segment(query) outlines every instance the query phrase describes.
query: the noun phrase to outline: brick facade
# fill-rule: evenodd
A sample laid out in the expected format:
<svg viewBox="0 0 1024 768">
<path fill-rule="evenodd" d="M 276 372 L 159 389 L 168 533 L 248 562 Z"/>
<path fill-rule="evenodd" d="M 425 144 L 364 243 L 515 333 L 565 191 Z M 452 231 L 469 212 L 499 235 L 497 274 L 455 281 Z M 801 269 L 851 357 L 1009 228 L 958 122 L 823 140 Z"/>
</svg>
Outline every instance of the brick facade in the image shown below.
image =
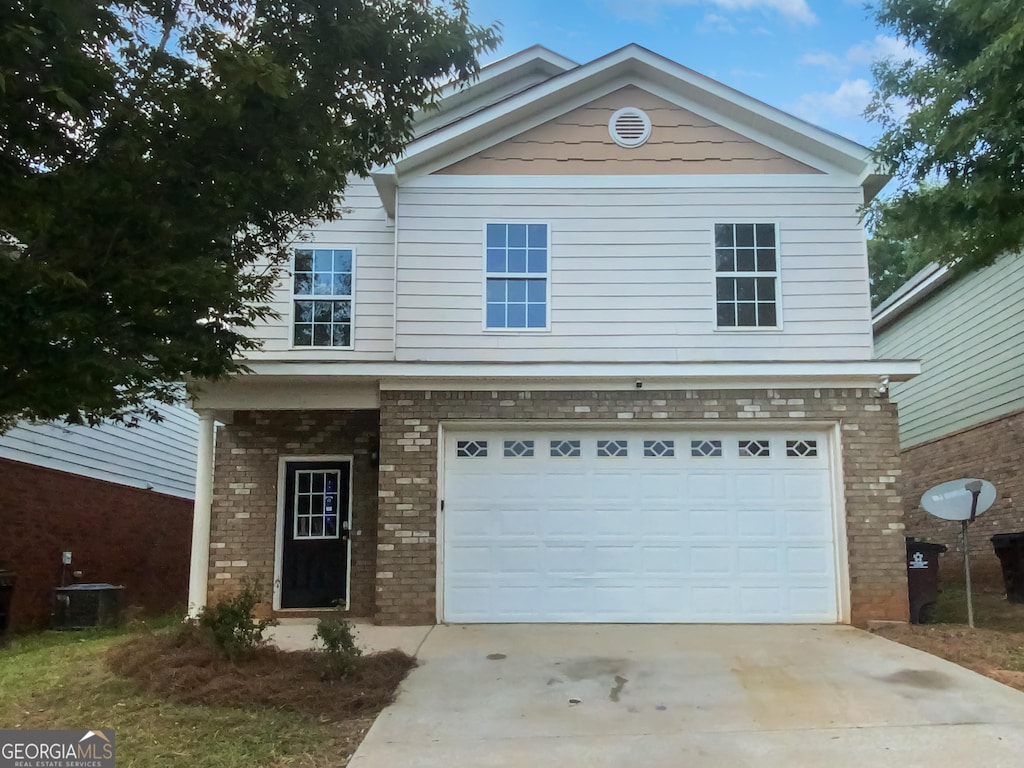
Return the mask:
<svg viewBox="0 0 1024 768">
<path fill-rule="evenodd" d="M 377 448 L 379 430 L 378 411 L 237 411 L 232 424 L 219 428 L 216 439 L 208 600 L 214 602 L 235 592 L 242 578 L 256 577 L 268 601 L 262 612 L 267 613 L 273 583 L 278 505 L 278 473 L 280 456 L 352 455 L 352 553 L 349 615 L 366 618 L 374 615 L 374 587 L 377 511 L 377 469 L 370 456 Z M 294 611 L 282 615 L 296 616 Z"/>
<path fill-rule="evenodd" d="M 218 431 L 211 545 L 210 600 L 232 592 L 242 576 L 256 576 L 267 588 L 272 583 L 276 529 L 278 461 L 280 455 L 354 454 L 353 528 L 362 533 L 353 537 L 352 616 L 371 616 L 385 624 L 434 623 L 436 615 L 438 426 L 448 420 L 605 420 L 617 423 L 664 419 L 758 424 L 785 420 L 785 426 L 840 424 L 853 622 L 861 626 L 871 619 L 906 620 L 908 614 L 896 407 L 867 390 L 726 391 L 433 392 L 419 391 L 381 391 L 381 410 L 373 411 L 236 412 L 234 423 Z M 379 446 L 379 473 L 370 461 L 370 452 Z"/>
<path fill-rule="evenodd" d="M 1000 567 L 990 541 L 991 534 L 1024 531 L 1024 412 L 1017 412 L 947 436 L 912 447 L 903 452 L 905 492 L 904 501 L 908 534 L 948 546 L 950 551 L 943 559 L 940 567 L 943 579 L 962 579 L 962 543 L 960 539 L 961 523 L 941 520 L 925 513 L 919 505 L 922 494 L 929 488 L 939 483 L 964 477 L 976 477 L 988 480 L 997 487 L 997 499 L 992 508 L 977 519 L 971 528 L 972 575 L 979 583 L 1001 586 Z"/>
<path fill-rule="evenodd" d="M 25 629 L 48 624 L 53 606 L 53 589 L 61 584 L 63 551 L 72 551 L 73 561 L 65 573 L 66 583 L 112 583 L 126 586 L 125 606 L 137 606 L 151 616 L 186 606 L 193 501 L 181 498 L 0 458 L 0 564 L 18 573 L 12 604 L 12 628 Z M 74 579 L 72 571 L 82 571 L 81 579 Z"/>
<path fill-rule="evenodd" d="M 762 424 L 785 419 L 790 427 L 801 422 L 839 423 L 841 427 L 853 624 L 863 625 L 873 619 L 907 620 L 908 612 L 896 408 L 869 390 L 730 391 L 466 392 L 385 391 L 381 393 L 381 452 L 376 579 L 377 621 L 390 624 L 434 623 L 436 612 L 436 533 L 438 425 L 440 421 L 481 419 L 544 420 L 602 419 L 610 421 L 660 419 L 693 420 L 715 419 Z"/>
</svg>

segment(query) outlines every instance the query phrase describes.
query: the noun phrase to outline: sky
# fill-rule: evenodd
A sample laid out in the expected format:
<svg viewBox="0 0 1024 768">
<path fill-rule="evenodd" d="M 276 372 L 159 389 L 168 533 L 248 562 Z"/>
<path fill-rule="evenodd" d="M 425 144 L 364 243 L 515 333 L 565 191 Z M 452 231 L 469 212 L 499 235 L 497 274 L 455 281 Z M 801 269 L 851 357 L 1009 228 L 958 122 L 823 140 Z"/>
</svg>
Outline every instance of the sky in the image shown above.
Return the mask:
<svg viewBox="0 0 1024 768">
<path fill-rule="evenodd" d="M 538 43 L 578 63 L 587 62 L 633 42 L 769 104 L 866 145 L 873 144 L 881 129 L 861 116 L 872 95 L 871 61 L 892 56 L 902 59 L 914 56 L 889 30 L 877 28 L 866 0 L 469 0 L 473 22 L 481 24 L 501 23 L 504 41 L 497 52 L 483 58 L 484 64 Z"/>
</svg>

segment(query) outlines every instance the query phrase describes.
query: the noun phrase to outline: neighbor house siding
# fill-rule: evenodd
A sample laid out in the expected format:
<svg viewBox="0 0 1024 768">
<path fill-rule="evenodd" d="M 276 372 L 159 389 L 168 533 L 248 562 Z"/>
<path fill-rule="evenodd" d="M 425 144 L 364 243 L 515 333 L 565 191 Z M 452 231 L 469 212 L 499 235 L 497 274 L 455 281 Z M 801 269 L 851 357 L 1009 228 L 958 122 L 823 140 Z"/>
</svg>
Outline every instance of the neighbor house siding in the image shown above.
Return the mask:
<svg viewBox="0 0 1024 768">
<path fill-rule="evenodd" d="M 396 358 L 406 361 L 661 361 L 865 360 L 871 358 L 872 346 L 864 234 L 857 210 L 864 198 L 860 188 L 732 189 L 647 189 L 623 187 L 614 189 L 504 188 L 501 178 L 485 188 L 452 187 L 451 176 L 443 183 L 427 178 L 401 190 Z M 483 240 L 485 223 L 493 221 L 548 222 L 551 242 L 550 332 L 490 333 L 483 331 Z M 713 226 L 716 222 L 777 222 L 780 242 L 782 330 L 778 331 L 716 331 L 715 324 Z"/>
<path fill-rule="evenodd" d="M 52 423 L 17 426 L 0 436 L 0 458 L 26 463 L 124 485 L 151 490 L 189 499 L 194 497 L 198 419 L 192 411 L 183 407 L 155 405 L 163 420 L 155 422 L 140 417 L 136 427 L 108 424 L 92 427 Z"/>
<path fill-rule="evenodd" d="M 27 629 L 48 624 L 53 607 L 54 589 L 64 583 L 110 583 L 124 586 L 123 607 L 136 607 L 153 616 L 186 606 L 193 504 L 192 499 L 156 492 L 0 458 L 0 565 L 17 573 L 11 616 L 15 629 Z M 62 552 L 72 552 L 72 565 L 62 568 Z"/>
<path fill-rule="evenodd" d="M 1024 336 L 1024 306 L 1020 300 L 1024 284 L 1024 257 L 1007 257 L 988 268 L 969 275 L 945 287 L 877 334 L 876 357 L 889 359 L 906 358 L 922 360 L 922 374 L 907 382 L 893 385 L 891 396 L 900 409 L 901 444 L 907 448 L 1024 408 L 1024 360 L 1019 343 Z"/>
<path fill-rule="evenodd" d="M 303 240 L 296 243 L 297 248 L 351 249 L 355 250 L 354 273 L 354 291 L 353 350 L 341 350 L 328 347 L 293 347 L 291 264 L 286 265 L 269 306 L 278 316 L 257 324 L 250 332 L 263 341 L 262 348 L 244 354 L 247 360 L 256 362 L 269 359 L 393 360 L 394 286 L 394 222 L 389 221 L 372 181 L 350 178 L 341 206 L 339 220 L 319 223 Z"/>
</svg>

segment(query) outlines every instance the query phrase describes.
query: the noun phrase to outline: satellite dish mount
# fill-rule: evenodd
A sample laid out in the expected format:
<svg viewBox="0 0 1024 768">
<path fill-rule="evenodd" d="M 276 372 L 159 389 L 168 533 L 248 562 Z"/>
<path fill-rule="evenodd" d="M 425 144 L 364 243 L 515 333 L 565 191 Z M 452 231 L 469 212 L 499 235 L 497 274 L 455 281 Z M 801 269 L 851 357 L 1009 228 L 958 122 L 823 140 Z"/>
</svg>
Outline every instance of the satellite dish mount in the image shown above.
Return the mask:
<svg viewBox="0 0 1024 768">
<path fill-rule="evenodd" d="M 993 484 L 984 480 L 973 478 L 965 478 L 939 484 L 925 492 L 921 500 L 921 507 L 931 514 L 942 519 L 960 521 L 964 545 L 964 562 L 967 599 L 968 625 L 974 629 L 974 623 L 968 525 L 976 520 L 977 516 L 988 510 L 996 499 L 996 490 Z"/>
</svg>

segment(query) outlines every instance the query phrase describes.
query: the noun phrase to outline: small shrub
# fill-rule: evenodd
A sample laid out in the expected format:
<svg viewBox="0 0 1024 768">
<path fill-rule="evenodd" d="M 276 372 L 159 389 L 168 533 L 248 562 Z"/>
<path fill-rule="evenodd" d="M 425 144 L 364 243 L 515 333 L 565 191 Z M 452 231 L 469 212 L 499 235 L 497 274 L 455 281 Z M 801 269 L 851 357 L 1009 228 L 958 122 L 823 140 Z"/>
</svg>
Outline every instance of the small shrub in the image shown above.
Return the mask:
<svg viewBox="0 0 1024 768">
<path fill-rule="evenodd" d="M 229 659 L 233 661 L 241 660 L 267 641 L 263 634 L 267 628 L 278 624 L 276 619 L 254 619 L 253 612 L 262 599 L 262 591 L 255 580 L 247 580 L 238 594 L 203 609 L 198 618 L 198 625 L 208 633 L 216 647 Z"/>
<path fill-rule="evenodd" d="M 353 672 L 357 665 L 362 652 L 356 645 L 353 633 L 353 625 L 341 616 L 332 615 L 320 618 L 314 638 L 320 641 L 323 645 L 322 654 L 326 662 L 326 675 L 333 678 L 345 677 Z"/>
</svg>

